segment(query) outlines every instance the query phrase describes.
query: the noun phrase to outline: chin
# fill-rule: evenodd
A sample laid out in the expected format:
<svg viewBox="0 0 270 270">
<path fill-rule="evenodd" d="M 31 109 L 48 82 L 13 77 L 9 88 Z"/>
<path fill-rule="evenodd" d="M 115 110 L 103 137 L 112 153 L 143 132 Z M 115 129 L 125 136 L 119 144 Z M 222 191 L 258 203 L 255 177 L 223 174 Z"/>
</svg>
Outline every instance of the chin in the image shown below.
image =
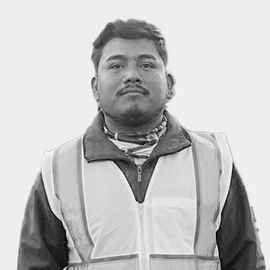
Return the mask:
<svg viewBox="0 0 270 270">
<path fill-rule="evenodd" d="M 126 112 L 118 116 L 118 118 L 123 124 L 132 126 L 144 123 L 148 121 L 149 115 L 146 113 L 142 111 L 126 111 Z"/>
<path fill-rule="evenodd" d="M 104 113 L 107 115 L 115 121 L 125 125 L 128 126 L 135 126 L 143 124 L 151 120 L 156 116 L 160 115 L 161 112 L 163 112 L 164 108 L 160 108 L 154 111 L 144 110 L 138 107 L 139 106 L 134 106 L 134 107 L 123 110 L 114 114 L 106 112 Z"/>
</svg>

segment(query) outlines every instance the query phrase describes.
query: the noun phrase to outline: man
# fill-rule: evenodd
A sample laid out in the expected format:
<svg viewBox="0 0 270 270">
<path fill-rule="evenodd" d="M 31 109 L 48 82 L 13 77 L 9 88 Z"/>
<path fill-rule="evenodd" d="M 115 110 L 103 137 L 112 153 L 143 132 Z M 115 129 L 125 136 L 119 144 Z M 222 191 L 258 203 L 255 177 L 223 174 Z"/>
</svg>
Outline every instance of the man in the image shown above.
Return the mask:
<svg viewBox="0 0 270 270">
<path fill-rule="evenodd" d="M 120 20 L 107 24 L 94 43 L 92 58 L 96 73 L 92 81 L 93 93 L 98 105 L 99 113 L 84 135 L 53 150 L 46 153 L 43 158 L 41 171 L 31 192 L 26 211 L 22 229 L 18 261 L 18 269 L 63 269 L 116 270 L 137 269 L 144 270 L 189 269 L 220 269 L 224 270 L 235 269 L 252 270 L 265 268 L 253 216 L 242 181 L 235 167 L 224 135 L 220 134 L 192 132 L 183 128 L 165 108 L 167 103 L 174 95 L 174 77 L 166 70 L 167 56 L 165 41 L 160 32 L 155 26 L 142 21 L 130 19 L 125 22 Z"/>
</svg>

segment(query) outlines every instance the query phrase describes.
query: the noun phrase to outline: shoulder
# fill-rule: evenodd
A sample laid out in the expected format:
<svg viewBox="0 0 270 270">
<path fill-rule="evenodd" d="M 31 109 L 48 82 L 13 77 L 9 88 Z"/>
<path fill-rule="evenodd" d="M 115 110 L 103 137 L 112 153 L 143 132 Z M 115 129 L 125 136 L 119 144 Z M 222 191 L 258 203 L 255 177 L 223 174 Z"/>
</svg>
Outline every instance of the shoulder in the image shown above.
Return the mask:
<svg viewBox="0 0 270 270">
<path fill-rule="evenodd" d="M 221 165 L 221 168 L 225 169 L 227 177 L 230 179 L 233 161 L 233 158 L 226 134 L 223 132 L 204 132 L 192 131 L 188 131 L 191 138 L 192 145 L 194 146 L 196 152 L 206 159 L 211 160 L 210 156 L 216 157 L 219 161 Z"/>
<path fill-rule="evenodd" d="M 81 143 L 83 139 L 83 135 L 81 135 L 68 141 L 58 146 L 48 150 L 44 152 L 44 155 L 52 154 L 52 153 L 60 151 L 64 151 L 72 148 L 75 146 L 76 146 Z"/>
<path fill-rule="evenodd" d="M 190 137 L 192 142 L 198 145 L 204 145 L 205 147 L 214 148 L 225 148 L 223 147 L 229 148 L 229 145 L 226 133 L 222 132 L 218 132 L 198 131 L 193 131 L 186 129 L 185 129 L 187 133 L 188 133 Z"/>
<path fill-rule="evenodd" d="M 53 179 L 56 174 L 57 176 L 57 168 L 59 164 L 59 162 L 66 164 L 70 164 L 70 162 L 73 163 L 73 161 L 77 159 L 78 155 L 82 154 L 83 143 L 82 145 L 83 135 L 78 137 L 64 143 L 59 146 L 45 152 L 44 153 L 42 157 L 41 166 L 41 171 L 43 178 L 43 180 L 48 179 Z"/>
<path fill-rule="evenodd" d="M 173 134 L 173 135 L 176 134 L 176 136 L 180 136 L 191 142 L 202 144 L 211 148 L 215 148 L 217 140 L 218 141 L 223 141 L 227 142 L 227 138 L 225 133 L 223 132 L 198 131 L 191 130 L 187 128 L 179 122 L 177 118 L 169 113 L 168 111 L 165 111 L 165 116 L 167 117 L 168 121 L 168 126 L 169 132 Z"/>
</svg>

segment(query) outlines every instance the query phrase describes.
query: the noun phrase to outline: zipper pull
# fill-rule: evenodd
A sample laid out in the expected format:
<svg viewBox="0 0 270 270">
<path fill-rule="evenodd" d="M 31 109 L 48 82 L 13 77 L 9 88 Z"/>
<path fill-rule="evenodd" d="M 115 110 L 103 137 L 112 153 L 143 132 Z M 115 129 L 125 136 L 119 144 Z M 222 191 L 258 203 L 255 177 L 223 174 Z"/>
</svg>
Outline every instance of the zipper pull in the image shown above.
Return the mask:
<svg viewBox="0 0 270 270">
<path fill-rule="evenodd" d="M 138 203 L 138 208 L 140 216 L 141 215 L 143 214 L 143 205 L 140 203 Z"/>
<path fill-rule="evenodd" d="M 142 176 L 142 165 L 137 165 L 137 170 L 138 178 L 138 182 L 141 183 L 141 182 L 142 178 L 141 180 Z"/>
</svg>

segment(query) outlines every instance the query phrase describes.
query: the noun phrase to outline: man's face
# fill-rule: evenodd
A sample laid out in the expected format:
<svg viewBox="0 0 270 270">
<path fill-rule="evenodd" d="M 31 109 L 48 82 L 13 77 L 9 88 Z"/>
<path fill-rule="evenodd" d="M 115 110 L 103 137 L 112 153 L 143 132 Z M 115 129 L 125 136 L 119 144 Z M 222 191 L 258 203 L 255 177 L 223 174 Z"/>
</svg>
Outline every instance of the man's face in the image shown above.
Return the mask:
<svg viewBox="0 0 270 270">
<path fill-rule="evenodd" d="M 97 72 L 97 78 L 92 79 L 92 84 L 94 95 L 103 111 L 105 115 L 122 124 L 129 125 L 136 125 L 145 123 L 162 112 L 168 100 L 167 95 L 168 90 L 172 85 L 172 77 L 166 73 L 164 64 L 152 40 L 145 39 L 131 40 L 119 38 L 114 38 L 105 45 L 99 64 Z"/>
</svg>

